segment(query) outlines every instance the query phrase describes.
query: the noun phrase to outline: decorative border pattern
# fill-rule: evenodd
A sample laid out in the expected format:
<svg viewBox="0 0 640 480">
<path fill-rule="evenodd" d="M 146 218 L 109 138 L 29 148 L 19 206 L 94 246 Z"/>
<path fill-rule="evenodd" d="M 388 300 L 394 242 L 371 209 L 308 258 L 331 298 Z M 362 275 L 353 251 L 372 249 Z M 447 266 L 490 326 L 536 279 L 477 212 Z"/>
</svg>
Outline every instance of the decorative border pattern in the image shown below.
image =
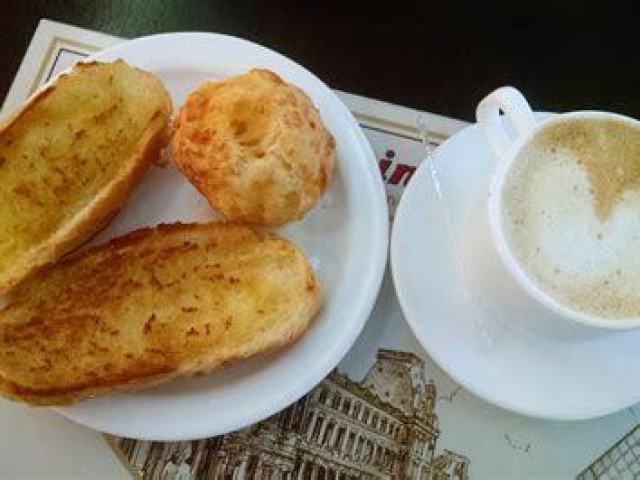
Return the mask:
<svg viewBox="0 0 640 480">
<path fill-rule="evenodd" d="M 33 94 L 41 84 L 50 80 L 52 73 L 61 53 L 63 50 L 83 56 L 99 51 L 100 49 L 96 47 L 64 37 L 54 36 L 51 41 L 44 56 L 41 61 L 40 66 L 33 82 L 29 90 L 29 95 Z M 59 45 L 68 45 L 77 48 L 77 50 L 66 48 Z M 45 70 L 48 65 L 49 69 L 45 76 Z"/>
</svg>

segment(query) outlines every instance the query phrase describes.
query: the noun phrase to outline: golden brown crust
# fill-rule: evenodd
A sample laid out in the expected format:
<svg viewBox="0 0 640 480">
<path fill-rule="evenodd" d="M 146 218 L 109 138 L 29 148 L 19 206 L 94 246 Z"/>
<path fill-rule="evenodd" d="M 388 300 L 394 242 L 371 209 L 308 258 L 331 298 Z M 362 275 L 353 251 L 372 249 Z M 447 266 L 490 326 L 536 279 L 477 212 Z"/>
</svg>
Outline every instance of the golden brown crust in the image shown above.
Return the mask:
<svg viewBox="0 0 640 480">
<path fill-rule="evenodd" d="M 296 87 L 285 82 L 275 73 L 262 69 L 253 69 L 249 73 L 220 82 L 207 82 L 190 94 L 177 119 L 172 144 L 175 161 L 184 174 L 215 208 L 229 220 L 268 225 L 278 225 L 301 219 L 317 202 L 329 185 L 333 174 L 336 152 L 333 138 L 324 126 L 321 117 L 306 94 Z"/>
<path fill-rule="evenodd" d="M 160 149 L 168 142 L 171 101 L 160 81 L 152 75 L 118 61 L 110 64 L 94 63 L 77 65 L 72 72 L 59 78 L 56 82 L 34 96 L 0 128 L 0 205 L 0 224 L 0 294 L 6 293 L 36 269 L 54 261 L 95 235 L 119 210 L 152 161 L 158 157 Z M 13 210 L 6 205 L 16 205 Z"/>
<path fill-rule="evenodd" d="M 320 307 L 320 288 L 311 268 L 301 252 L 292 244 L 272 234 L 241 225 L 215 223 L 203 225 L 164 225 L 140 230 L 42 269 L 14 290 L 10 306 L 0 312 L 0 395 L 37 405 L 61 405 L 104 393 L 134 389 L 168 380 L 182 375 L 210 371 L 228 363 L 291 343 L 303 333 Z"/>
</svg>

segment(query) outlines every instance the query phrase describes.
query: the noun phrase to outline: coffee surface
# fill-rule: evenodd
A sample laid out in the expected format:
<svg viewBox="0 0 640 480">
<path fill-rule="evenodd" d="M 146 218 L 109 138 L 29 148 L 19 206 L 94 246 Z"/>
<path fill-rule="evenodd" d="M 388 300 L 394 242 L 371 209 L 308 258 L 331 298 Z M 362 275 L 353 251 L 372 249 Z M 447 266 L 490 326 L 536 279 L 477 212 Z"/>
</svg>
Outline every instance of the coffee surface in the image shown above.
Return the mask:
<svg viewBox="0 0 640 480">
<path fill-rule="evenodd" d="M 640 129 L 622 120 L 594 119 L 568 119 L 545 127 L 520 152 L 507 175 L 503 188 L 503 225 L 507 241 L 515 255 L 539 288 L 569 308 L 589 314 L 612 319 L 640 317 Z"/>
</svg>

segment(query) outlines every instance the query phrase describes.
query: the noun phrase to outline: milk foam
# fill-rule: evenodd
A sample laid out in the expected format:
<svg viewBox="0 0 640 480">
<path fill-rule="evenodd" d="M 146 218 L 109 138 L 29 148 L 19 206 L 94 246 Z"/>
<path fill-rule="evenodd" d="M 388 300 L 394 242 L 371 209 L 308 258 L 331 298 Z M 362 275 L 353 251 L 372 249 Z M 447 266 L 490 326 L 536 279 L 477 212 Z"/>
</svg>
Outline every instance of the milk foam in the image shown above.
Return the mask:
<svg viewBox="0 0 640 480">
<path fill-rule="evenodd" d="M 561 128 L 546 132 L 522 150 L 507 175 L 503 191 L 503 226 L 509 246 L 524 268 L 543 291 L 571 309 L 606 318 L 623 318 L 640 317 L 640 183 L 632 178 L 620 180 L 625 173 L 615 162 L 617 139 L 601 135 L 596 125 L 588 125 L 587 135 L 582 135 L 577 149 L 574 142 L 566 142 L 563 135 L 574 131 Z M 640 147 L 632 160 L 627 156 L 622 164 L 630 173 L 628 166 L 636 162 L 640 169 Z M 599 191 L 610 195 L 611 205 L 601 208 Z M 640 132 L 624 125 L 636 141 L 640 145 Z M 608 175 L 615 175 L 619 184 L 613 187 Z"/>
</svg>

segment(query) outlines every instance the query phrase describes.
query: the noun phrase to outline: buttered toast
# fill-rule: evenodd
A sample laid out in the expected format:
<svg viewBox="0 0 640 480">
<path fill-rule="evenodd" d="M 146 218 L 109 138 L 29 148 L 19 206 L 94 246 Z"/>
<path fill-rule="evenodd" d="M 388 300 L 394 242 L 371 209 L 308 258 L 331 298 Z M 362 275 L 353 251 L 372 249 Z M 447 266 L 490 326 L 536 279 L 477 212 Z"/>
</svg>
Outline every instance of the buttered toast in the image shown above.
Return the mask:
<svg viewBox="0 0 640 480">
<path fill-rule="evenodd" d="M 11 304 L 0 312 L 0 394 L 9 398 L 39 405 L 60 405 L 103 393 L 137 388 L 186 374 L 210 371 L 228 362 L 280 347 L 297 339 L 305 330 L 320 307 L 320 286 L 306 258 L 293 244 L 275 235 L 246 226 L 221 223 L 200 225 L 166 225 L 137 231 L 41 270 L 14 290 Z"/>
<path fill-rule="evenodd" d="M 0 295 L 7 292 L 34 270 L 57 259 L 95 234 L 116 214 L 148 166 L 168 140 L 168 128 L 172 107 L 170 98 L 160 81 L 152 75 L 119 61 L 112 63 L 92 63 L 80 64 L 37 95 L 0 127 Z"/>
</svg>

